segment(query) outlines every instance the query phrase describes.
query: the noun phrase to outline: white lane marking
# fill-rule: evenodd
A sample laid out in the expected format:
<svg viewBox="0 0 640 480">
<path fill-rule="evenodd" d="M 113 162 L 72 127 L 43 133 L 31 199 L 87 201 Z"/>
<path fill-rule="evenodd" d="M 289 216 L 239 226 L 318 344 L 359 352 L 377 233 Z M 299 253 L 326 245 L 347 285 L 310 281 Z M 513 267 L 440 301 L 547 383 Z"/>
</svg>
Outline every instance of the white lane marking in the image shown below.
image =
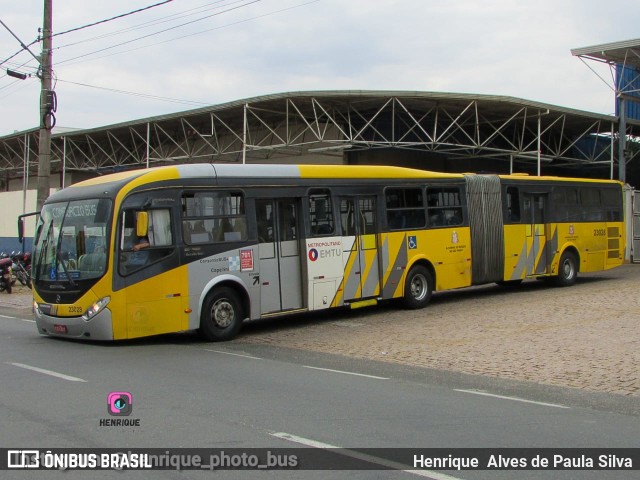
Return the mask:
<svg viewBox="0 0 640 480">
<path fill-rule="evenodd" d="M 315 448 L 324 449 L 339 449 L 336 453 L 368 462 L 410 474 L 434 480 L 460 480 L 459 478 L 429 470 L 422 469 L 418 470 L 407 469 L 407 465 L 402 464 L 394 461 L 389 460 L 329 444 L 283 432 L 272 432 L 270 435 L 281 439 Z"/>
<path fill-rule="evenodd" d="M 217 350 L 209 349 L 203 349 L 206 351 L 223 354 L 241 357 L 251 359 L 261 360 L 261 358 L 249 355 L 229 352 Z"/>
<path fill-rule="evenodd" d="M 86 380 L 76 377 L 71 376 L 45 369 L 20 363 L 6 362 L 7 363 L 14 366 L 30 370 L 65 380 L 77 382 L 87 382 Z"/>
<path fill-rule="evenodd" d="M 35 320 L 25 319 L 17 317 L 8 316 L 4 315 L 0 315 L 1 318 L 13 319 L 22 321 L 27 322 L 35 323 Z"/>
<path fill-rule="evenodd" d="M 475 390 L 454 389 L 454 391 L 473 394 L 503 399 L 521 402 L 526 403 L 557 408 L 570 409 L 570 407 L 558 404 L 528 400 L 517 397 L 504 396 Z"/>
<path fill-rule="evenodd" d="M 375 379 L 386 380 L 390 379 L 387 377 L 383 377 L 377 376 L 358 373 L 346 371 L 337 370 L 325 368 L 310 366 L 303 365 L 304 368 L 307 368 L 317 370 L 344 374 L 363 377 Z"/>
</svg>

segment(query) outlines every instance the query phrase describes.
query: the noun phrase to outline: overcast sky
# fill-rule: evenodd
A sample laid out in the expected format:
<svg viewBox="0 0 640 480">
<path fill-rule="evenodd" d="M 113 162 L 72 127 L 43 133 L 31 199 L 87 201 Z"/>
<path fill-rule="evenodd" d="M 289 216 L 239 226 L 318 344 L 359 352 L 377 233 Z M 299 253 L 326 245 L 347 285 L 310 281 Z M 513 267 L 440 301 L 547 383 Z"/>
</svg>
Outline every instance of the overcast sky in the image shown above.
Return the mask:
<svg viewBox="0 0 640 480">
<path fill-rule="evenodd" d="M 411 90 L 505 95 L 606 114 L 614 112 L 614 94 L 581 60 L 572 56 L 569 49 L 639 38 L 640 10 L 636 0 L 351 0 L 176 0 L 146 11 L 55 37 L 53 57 L 58 99 L 57 126 L 85 129 L 267 94 L 307 90 Z M 35 76 L 23 81 L 6 76 L 6 68 L 34 74 L 37 63 L 29 53 L 23 52 L 1 66 L 0 78 L 0 136 L 38 126 L 39 83 Z M 105 2 L 53 0 L 53 31 L 59 33 L 157 3 L 162 0 L 112 0 Z M 35 40 L 42 23 L 43 0 L 3 1 L 0 18 L 26 45 Z M 0 24 L 0 63 L 21 49 L 19 42 Z M 610 81 L 609 68 L 591 61 L 589 65 Z M 29 48 L 37 55 L 42 47 L 38 42 Z"/>
</svg>

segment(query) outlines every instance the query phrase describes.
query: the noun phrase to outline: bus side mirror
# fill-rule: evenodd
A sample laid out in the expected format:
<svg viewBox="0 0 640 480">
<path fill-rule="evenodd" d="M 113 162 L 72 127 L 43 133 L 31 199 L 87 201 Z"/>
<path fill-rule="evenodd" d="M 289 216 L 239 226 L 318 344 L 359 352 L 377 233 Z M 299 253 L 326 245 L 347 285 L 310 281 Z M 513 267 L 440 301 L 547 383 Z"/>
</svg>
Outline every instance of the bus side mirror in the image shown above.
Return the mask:
<svg viewBox="0 0 640 480">
<path fill-rule="evenodd" d="M 24 239 L 24 233 L 25 235 L 24 229 L 25 229 L 24 225 L 24 221 L 25 217 L 26 217 L 37 215 L 41 212 L 31 212 L 29 213 L 23 214 L 18 216 L 18 220 L 17 224 L 18 230 L 18 239 L 21 244 L 23 243 Z M 23 252 L 24 250 L 24 244 L 23 246 Z"/>
<path fill-rule="evenodd" d="M 139 238 L 142 237 L 146 237 L 148 233 L 148 213 L 145 211 L 141 211 L 136 213 L 136 234 Z"/>
</svg>

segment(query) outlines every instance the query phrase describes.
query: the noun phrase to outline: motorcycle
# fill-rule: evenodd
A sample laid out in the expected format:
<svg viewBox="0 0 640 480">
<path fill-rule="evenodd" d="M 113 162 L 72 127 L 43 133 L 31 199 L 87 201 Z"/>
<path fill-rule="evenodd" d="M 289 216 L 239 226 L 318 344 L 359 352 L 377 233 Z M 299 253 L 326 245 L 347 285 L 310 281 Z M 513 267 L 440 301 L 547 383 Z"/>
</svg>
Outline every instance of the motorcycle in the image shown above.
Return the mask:
<svg viewBox="0 0 640 480">
<path fill-rule="evenodd" d="M 9 258 L 0 258 L 0 292 L 6 290 L 10 294 L 12 290 L 12 268 L 11 270 L 12 260 Z"/>
<path fill-rule="evenodd" d="M 21 284 L 31 288 L 31 252 L 25 252 L 24 254 L 20 251 L 16 252 L 14 251 L 11 255 L 12 262 L 12 267 L 13 273 L 17 279 Z"/>
<path fill-rule="evenodd" d="M 11 270 L 11 286 L 14 286 L 17 280 L 17 278 L 15 274 L 13 267 Z M 0 253 L 0 259 L 11 259 L 10 255 L 3 251 L 3 252 Z M 12 267 L 13 265 L 13 259 L 12 261 Z"/>
</svg>

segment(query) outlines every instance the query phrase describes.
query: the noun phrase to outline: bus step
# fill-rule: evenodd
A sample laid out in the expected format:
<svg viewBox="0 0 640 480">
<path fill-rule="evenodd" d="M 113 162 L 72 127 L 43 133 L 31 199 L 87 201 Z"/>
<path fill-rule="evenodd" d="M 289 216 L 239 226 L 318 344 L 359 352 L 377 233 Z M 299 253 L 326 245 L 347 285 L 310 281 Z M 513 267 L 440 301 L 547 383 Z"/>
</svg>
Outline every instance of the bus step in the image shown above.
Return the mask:
<svg viewBox="0 0 640 480">
<path fill-rule="evenodd" d="M 378 300 L 374 298 L 375 299 L 369 299 L 351 303 L 350 302 L 349 306 L 351 309 L 355 309 L 364 307 L 373 306 L 377 304 Z"/>
</svg>

